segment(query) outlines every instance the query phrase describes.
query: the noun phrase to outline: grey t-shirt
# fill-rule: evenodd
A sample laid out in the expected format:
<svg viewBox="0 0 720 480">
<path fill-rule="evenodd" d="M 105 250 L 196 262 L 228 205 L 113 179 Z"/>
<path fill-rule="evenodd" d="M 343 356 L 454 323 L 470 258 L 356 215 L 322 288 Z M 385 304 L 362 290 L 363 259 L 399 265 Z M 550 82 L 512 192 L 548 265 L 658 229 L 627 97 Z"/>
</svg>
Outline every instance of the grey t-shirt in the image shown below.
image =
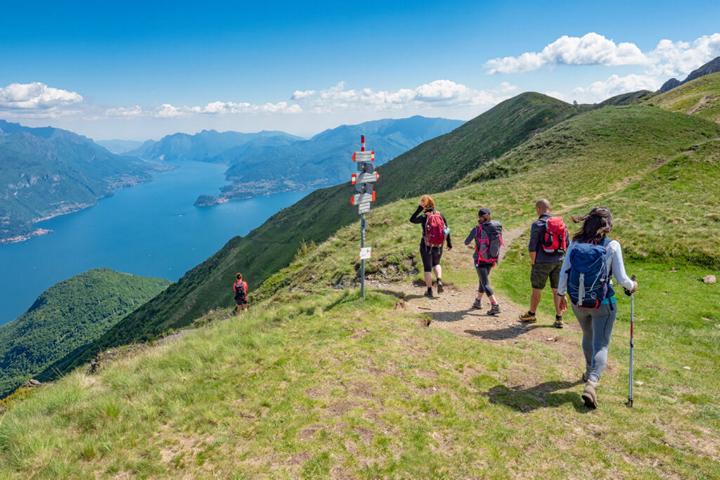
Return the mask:
<svg viewBox="0 0 720 480">
<path fill-rule="evenodd" d="M 543 214 L 531 225 L 530 238 L 528 246 L 528 252 L 536 252 L 536 259 L 535 263 L 540 264 L 548 264 L 561 263 L 564 258 L 564 254 L 560 253 L 547 253 L 542 248 L 541 242 L 545 231 L 547 219 L 552 216 L 549 214 Z"/>
</svg>

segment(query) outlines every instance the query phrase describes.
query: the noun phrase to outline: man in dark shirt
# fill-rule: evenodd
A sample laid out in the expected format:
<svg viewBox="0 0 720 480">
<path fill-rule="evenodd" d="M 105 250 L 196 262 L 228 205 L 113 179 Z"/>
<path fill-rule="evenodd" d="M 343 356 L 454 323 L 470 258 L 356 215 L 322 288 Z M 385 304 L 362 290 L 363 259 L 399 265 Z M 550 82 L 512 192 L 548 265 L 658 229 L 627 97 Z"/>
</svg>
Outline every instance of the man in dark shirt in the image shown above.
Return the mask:
<svg viewBox="0 0 720 480">
<path fill-rule="evenodd" d="M 558 288 L 560 271 L 564 257 L 564 253 L 546 253 L 541 245 L 547 224 L 547 220 L 551 217 L 549 200 L 541 199 L 536 202 L 536 210 L 538 218 L 531 226 L 530 238 L 528 248 L 531 265 L 531 277 L 532 293 L 530 303 L 530 310 L 519 318 L 522 323 L 533 323 L 537 322 L 536 313 L 542 295 L 542 291 L 545 287 L 549 278 L 553 294 L 553 299 L 555 303 L 556 316 L 554 326 L 558 328 L 563 328 L 562 313 L 556 293 Z"/>
</svg>

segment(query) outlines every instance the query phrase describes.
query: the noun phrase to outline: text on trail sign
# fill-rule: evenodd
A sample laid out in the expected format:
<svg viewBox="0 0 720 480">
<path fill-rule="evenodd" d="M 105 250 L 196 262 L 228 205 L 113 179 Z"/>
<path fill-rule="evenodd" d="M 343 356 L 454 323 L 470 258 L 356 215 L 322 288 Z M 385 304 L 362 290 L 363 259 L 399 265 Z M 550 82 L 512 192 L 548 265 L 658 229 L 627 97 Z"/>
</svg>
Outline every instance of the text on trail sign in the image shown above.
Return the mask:
<svg viewBox="0 0 720 480">
<path fill-rule="evenodd" d="M 353 173 L 351 177 L 351 184 L 354 186 L 355 192 L 350 198 L 351 205 L 358 207 L 358 213 L 360 217 L 361 238 L 360 239 L 360 282 L 362 298 L 365 298 L 365 261 L 371 258 L 371 247 L 365 247 L 366 229 L 366 225 L 365 214 L 371 210 L 371 205 L 376 199 L 375 185 L 379 180 L 379 175 L 375 170 L 374 162 L 375 156 L 374 151 L 366 151 L 365 146 L 365 136 L 361 134 L 361 150 L 353 153 L 352 159 L 357 165 L 357 173 Z"/>
</svg>

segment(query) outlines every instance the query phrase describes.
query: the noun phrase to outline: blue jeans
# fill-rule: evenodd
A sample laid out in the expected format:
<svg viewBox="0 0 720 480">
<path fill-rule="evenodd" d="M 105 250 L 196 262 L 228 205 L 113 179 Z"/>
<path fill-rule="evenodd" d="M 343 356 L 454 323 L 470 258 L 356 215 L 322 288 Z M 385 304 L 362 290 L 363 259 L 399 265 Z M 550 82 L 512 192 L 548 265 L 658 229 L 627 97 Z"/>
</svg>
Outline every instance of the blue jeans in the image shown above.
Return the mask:
<svg viewBox="0 0 720 480">
<path fill-rule="evenodd" d="M 608 350 L 611 336 L 617 313 L 617 305 L 611 304 L 603 304 L 597 309 L 583 308 L 572 305 L 573 311 L 580 324 L 583 333 L 582 346 L 586 362 L 586 371 L 588 379 L 594 382 L 598 382 L 603 371 L 607 364 Z"/>
</svg>

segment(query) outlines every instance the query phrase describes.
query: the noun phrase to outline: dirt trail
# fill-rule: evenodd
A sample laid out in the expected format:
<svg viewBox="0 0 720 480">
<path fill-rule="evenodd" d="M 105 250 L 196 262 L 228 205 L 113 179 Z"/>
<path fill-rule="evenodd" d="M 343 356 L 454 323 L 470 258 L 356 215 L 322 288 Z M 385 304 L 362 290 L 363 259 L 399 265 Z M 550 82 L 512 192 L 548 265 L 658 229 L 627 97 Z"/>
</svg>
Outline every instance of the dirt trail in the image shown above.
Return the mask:
<svg viewBox="0 0 720 480">
<path fill-rule="evenodd" d="M 467 288 L 459 289 L 452 285 L 446 285 L 444 293 L 432 299 L 424 297 L 424 285 L 407 281 L 393 283 L 371 282 L 371 287 L 393 294 L 399 298 L 397 308 L 426 315 L 431 320 L 430 327 L 444 329 L 460 335 L 472 337 L 482 341 L 516 343 L 523 339 L 551 344 L 559 351 L 574 359 L 579 357 L 579 340 L 576 334 L 567 334 L 570 332 L 579 333 L 579 329 L 572 318 L 566 317 L 566 326 L 562 331 L 552 327 L 552 318 L 540 318 L 536 324 L 524 325 L 518 322 L 518 317 L 527 310 L 526 306 L 517 304 L 500 294 L 496 294 L 501 308 L 501 314 L 497 316 L 485 315 L 490 306 L 488 299 L 484 298 L 482 309 L 471 309 L 476 293 L 476 288 Z M 466 269 L 475 275 L 470 251 L 461 245 L 443 255 L 443 265 L 451 265 L 456 270 Z M 526 228 L 518 228 L 504 232 L 506 246 L 501 253 L 501 258 L 509 246 L 525 232 Z M 551 302 L 549 287 L 542 302 Z"/>
</svg>

